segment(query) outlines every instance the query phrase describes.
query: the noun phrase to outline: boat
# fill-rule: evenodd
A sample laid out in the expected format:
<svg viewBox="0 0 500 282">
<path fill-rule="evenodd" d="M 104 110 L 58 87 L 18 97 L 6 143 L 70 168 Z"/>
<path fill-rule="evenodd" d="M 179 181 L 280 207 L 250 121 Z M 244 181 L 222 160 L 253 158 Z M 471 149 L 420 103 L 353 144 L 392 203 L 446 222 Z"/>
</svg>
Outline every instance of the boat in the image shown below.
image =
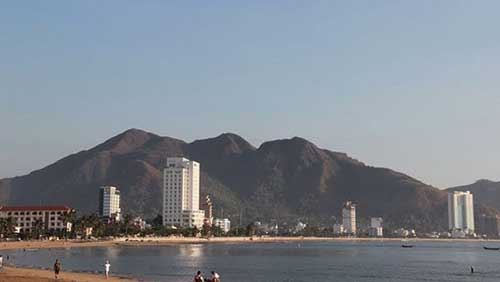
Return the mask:
<svg viewBox="0 0 500 282">
<path fill-rule="evenodd" d="M 488 247 L 484 246 L 482 247 L 486 250 L 500 250 L 500 247 Z"/>
<path fill-rule="evenodd" d="M 402 244 L 401 247 L 404 248 L 412 248 L 415 246 L 407 244 Z"/>
</svg>

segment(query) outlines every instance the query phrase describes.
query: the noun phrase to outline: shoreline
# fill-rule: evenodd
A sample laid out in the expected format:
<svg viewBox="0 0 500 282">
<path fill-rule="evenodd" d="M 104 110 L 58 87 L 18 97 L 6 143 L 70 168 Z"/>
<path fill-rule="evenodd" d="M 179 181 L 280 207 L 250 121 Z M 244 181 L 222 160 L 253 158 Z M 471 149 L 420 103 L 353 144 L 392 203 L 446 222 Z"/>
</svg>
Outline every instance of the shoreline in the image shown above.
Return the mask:
<svg viewBox="0 0 500 282">
<path fill-rule="evenodd" d="M 132 278 L 116 276 L 110 276 L 107 278 L 102 274 L 87 273 L 67 271 L 62 270 L 57 280 L 55 280 L 53 271 L 44 269 L 12 266 L 4 266 L 4 269 L 0 273 L 0 282 L 6 281 L 13 282 L 30 282 L 34 281 L 41 282 L 51 282 L 55 281 L 68 282 L 92 282 L 96 281 L 119 282 L 126 282 L 139 281 Z"/>
<path fill-rule="evenodd" d="M 91 241 L 73 240 L 43 241 L 10 241 L 0 242 L 0 250 L 9 250 L 24 249 L 29 251 L 38 249 L 63 248 L 94 247 L 127 246 L 175 245 L 176 244 L 211 244 L 254 243 L 276 243 L 299 242 L 380 242 L 394 242 L 407 240 L 402 238 L 386 238 L 326 237 L 255 237 L 220 237 L 202 238 L 180 237 L 166 237 L 128 238 L 120 238 L 111 240 Z M 499 243 L 500 239 L 445 239 L 423 238 L 407 238 L 413 242 L 486 242 Z"/>
<path fill-rule="evenodd" d="M 165 246 L 183 244 L 235 244 L 250 243 L 254 244 L 271 243 L 321 242 L 401 242 L 403 238 L 366 238 L 326 237 L 224 237 L 202 238 L 164 237 L 150 237 L 148 238 L 120 238 L 112 240 L 100 241 L 61 240 L 59 241 L 22 241 L 0 242 L 0 250 L 19 250 L 34 251 L 40 249 L 63 248 L 106 247 L 120 246 L 129 247 L 154 246 Z M 53 270 L 9 265 L 4 259 L 4 268 L 0 273 L 0 281 L 20 282 L 39 281 L 44 282 L 55 281 Z M 107 280 L 103 273 L 96 273 L 76 272 L 69 270 L 65 272 L 64 267 L 57 281 L 68 282 L 72 281 L 83 282 L 103 281 L 114 282 L 125 282 L 140 281 L 137 277 L 110 276 Z M 457 242 L 500 243 L 500 239 L 445 239 L 423 238 L 408 238 L 412 242 Z"/>
</svg>

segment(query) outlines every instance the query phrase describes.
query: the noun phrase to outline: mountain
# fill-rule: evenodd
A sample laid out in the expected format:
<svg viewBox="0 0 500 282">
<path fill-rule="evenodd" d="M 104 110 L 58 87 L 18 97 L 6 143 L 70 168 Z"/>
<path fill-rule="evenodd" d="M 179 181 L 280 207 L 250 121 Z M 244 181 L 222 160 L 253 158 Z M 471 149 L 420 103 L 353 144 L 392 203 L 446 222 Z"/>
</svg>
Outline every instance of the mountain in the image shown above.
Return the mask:
<svg viewBox="0 0 500 282">
<path fill-rule="evenodd" d="M 473 195 L 476 203 L 491 207 L 500 210 L 500 182 L 496 182 L 484 179 L 479 180 L 472 184 L 454 187 L 448 188 L 447 191 L 470 191 Z"/>
<path fill-rule="evenodd" d="M 0 204 L 68 204 L 83 213 L 96 212 L 98 205 L 98 190 L 101 185 L 113 185 L 120 188 L 122 196 L 122 211 L 130 213 L 151 217 L 161 212 L 162 172 L 167 156 L 183 156 L 201 163 L 201 195 L 211 194 L 217 216 L 229 217 L 237 224 L 240 218 L 246 223 L 256 219 L 295 222 L 299 219 L 309 222 L 321 222 L 331 224 L 340 217 L 342 202 L 350 200 L 356 203 L 358 217 L 362 223 L 372 216 L 383 216 L 387 226 L 414 228 L 421 231 L 430 230 L 447 230 L 447 211 L 446 192 L 430 186 L 404 174 L 385 168 L 371 167 L 342 153 L 322 149 L 300 137 L 266 142 L 256 148 L 236 134 L 226 133 L 213 138 L 199 140 L 189 143 L 174 138 L 164 137 L 137 129 L 130 129 L 93 148 L 70 155 L 44 168 L 34 171 L 27 175 L 0 180 Z"/>
</svg>

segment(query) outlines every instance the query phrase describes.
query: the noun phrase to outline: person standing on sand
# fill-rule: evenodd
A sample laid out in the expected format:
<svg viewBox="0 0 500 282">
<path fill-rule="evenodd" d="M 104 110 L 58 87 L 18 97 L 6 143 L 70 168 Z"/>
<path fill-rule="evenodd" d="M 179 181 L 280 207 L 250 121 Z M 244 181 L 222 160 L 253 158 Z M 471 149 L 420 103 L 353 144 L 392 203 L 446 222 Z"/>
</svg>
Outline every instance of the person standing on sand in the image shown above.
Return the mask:
<svg viewBox="0 0 500 282">
<path fill-rule="evenodd" d="M 61 269 L 61 264 L 57 258 L 54 264 L 54 267 L 55 279 L 58 279 L 58 276 Z"/>
<path fill-rule="evenodd" d="M 104 266 L 105 266 L 105 273 L 107 279 L 109 276 L 110 267 L 110 263 L 109 260 L 106 260 L 106 262 Z"/>
<path fill-rule="evenodd" d="M 0 255 L 0 270 L 3 270 L 3 257 L 4 256 Z"/>
</svg>

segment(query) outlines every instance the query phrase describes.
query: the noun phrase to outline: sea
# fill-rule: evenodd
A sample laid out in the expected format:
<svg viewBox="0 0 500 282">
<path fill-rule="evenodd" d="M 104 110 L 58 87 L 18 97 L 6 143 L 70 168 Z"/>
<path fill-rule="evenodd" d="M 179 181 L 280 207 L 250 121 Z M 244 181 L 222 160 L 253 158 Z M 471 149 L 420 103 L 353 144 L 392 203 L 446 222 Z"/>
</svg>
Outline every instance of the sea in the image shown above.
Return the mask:
<svg viewBox="0 0 500 282">
<path fill-rule="evenodd" d="M 412 241 L 413 248 L 401 248 L 402 242 L 381 240 L 379 241 L 341 241 L 315 242 L 311 241 L 278 243 L 186 244 L 154 246 L 125 246 L 48 249 L 35 249 L 3 251 L 4 261 L 19 266 L 38 268 L 50 268 L 57 257 L 62 263 L 62 271 L 103 273 L 105 260 L 111 261 L 111 274 L 132 277 L 142 281 L 191 282 L 195 273 L 199 270 L 209 278 L 210 270 L 220 273 L 222 282 L 320 282 L 324 281 L 363 282 L 455 281 L 500 282 L 500 251 L 484 250 L 482 246 L 497 247 L 500 243 L 484 241 L 457 242 L 433 241 Z M 473 266 L 475 273 L 470 273 Z M 8 254 L 9 260 L 5 261 Z"/>
</svg>

